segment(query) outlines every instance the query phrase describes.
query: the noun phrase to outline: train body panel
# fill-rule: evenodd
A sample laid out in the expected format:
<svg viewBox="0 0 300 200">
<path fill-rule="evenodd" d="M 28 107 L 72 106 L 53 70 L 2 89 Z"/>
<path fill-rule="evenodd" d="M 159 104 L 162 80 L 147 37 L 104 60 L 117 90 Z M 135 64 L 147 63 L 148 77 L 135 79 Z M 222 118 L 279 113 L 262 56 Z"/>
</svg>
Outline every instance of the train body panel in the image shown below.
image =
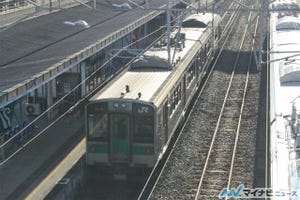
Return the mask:
<svg viewBox="0 0 300 200">
<path fill-rule="evenodd" d="M 182 28 L 175 28 L 171 35 L 170 57 L 173 64 L 169 64 L 166 42 L 165 37 L 132 63 L 130 67 L 119 74 L 109 83 L 92 97 L 86 107 L 87 159 L 87 165 L 99 165 L 112 166 L 125 165 L 129 167 L 153 167 L 168 145 L 173 134 L 178 126 L 182 121 L 187 107 L 195 93 L 212 59 L 220 32 L 219 28 L 220 16 L 208 13 L 193 15 L 184 20 Z M 201 23 L 196 24 L 197 27 L 192 27 L 190 21 L 195 21 L 203 19 Z M 212 17 L 214 20 L 214 31 L 212 31 Z M 180 33 L 176 32 L 180 29 Z"/>
<path fill-rule="evenodd" d="M 285 1 L 281 1 L 271 7 L 275 10 L 281 10 L 270 14 L 270 71 L 270 108 L 269 112 L 270 122 L 269 121 L 270 128 L 271 170 L 271 186 L 274 191 L 287 191 L 285 192 L 297 191 L 300 195 L 300 151 L 295 148 L 297 138 L 300 138 L 300 129 L 297 129 L 300 125 L 300 43 L 299 39 L 300 35 L 300 28 L 299 7 L 297 12 L 295 9 L 296 3 Z M 293 8 L 292 11 L 288 9 Z M 278 198 L 274 196 L 274 199 Z"/>
</svg>

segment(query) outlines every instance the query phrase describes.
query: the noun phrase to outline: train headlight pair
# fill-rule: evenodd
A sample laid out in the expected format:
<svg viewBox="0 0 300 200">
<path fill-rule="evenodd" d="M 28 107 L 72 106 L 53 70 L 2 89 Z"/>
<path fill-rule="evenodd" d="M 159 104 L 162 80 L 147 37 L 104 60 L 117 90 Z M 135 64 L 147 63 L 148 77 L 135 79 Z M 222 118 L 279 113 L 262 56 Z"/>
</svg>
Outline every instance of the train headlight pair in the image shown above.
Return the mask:
<svg viewBox="0 0 300 200">
<path fill-rule="evenodd" d="M 120 108 L 118 107 L 122 108 L 126 108 L 127 106 L 125 102 L 121 103 L 119 103 L 115 102 L 113 105 L 114 108 Z"/>
</svg>

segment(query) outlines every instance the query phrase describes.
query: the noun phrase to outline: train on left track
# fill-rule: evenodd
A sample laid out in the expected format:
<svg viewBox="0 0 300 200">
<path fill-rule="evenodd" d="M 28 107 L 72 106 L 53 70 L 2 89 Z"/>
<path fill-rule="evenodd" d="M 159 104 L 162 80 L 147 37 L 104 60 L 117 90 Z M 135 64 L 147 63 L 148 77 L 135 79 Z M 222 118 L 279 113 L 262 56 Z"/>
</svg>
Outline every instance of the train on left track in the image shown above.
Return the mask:
<svg viewBox="0 0 300 200">
<path fill-rule="evenodd" d="M 221 32 L 220 23 L 221 19 L 219 15 L 211 13 L 191 14 L 183 20 L 181 28 L 173 26 L 169 41 L 167 35 L 159 39 L 154 46 L 147 50 L 132 62 L 129 67 L 124 70 L 93 96 L 89 100 L 85 110 L 86 136 L 86 161 L 88 166 L 105 166 L 116 171 L 120 168 L 124 169 L 135 168 L 151 168 L 159 160 L 166 149 L 174 132 L 185 116 L 187 108 L 200 85 L 217 50 Z"/>
</svg>

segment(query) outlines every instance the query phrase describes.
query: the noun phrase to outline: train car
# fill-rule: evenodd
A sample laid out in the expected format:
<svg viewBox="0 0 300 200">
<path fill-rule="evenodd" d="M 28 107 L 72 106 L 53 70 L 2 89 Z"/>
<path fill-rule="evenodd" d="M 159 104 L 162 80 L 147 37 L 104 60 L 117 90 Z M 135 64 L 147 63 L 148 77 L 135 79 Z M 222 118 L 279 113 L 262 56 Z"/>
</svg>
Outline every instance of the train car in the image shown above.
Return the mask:
<svg viewBox="0 0 300 200">
<path fill-rule="evenodd" d="M 298 199 L 300 194 L 300 39 L 300 27 L 299 8 L 295 2 L 291 1 L 279 1 L 271 7 L 276 11 L 270 15 L 270 86 L 269 90 L 270 94 L 270 111 L 269 115 L 270 137 L 270 185 L 273 190 L 274 199 L 283 199 L 277 195 L 278 193 L 286 195 L 286 199 Z"/>
<path fill-rule="evenodd" d="M 212 13 L 199 14 L 194 14 L 186 18 L 182 23 L 182 28 L 176 27 L 171 32 L 169 54 L 168 50 L 166 37 L 161 38 L 155 45 L 140 56 L 124 71 L 119 74 L 102 89 L 89 99 L 86 109 L 86 161 L 88 166 L 107 166 L 115 171 L 122 169 L 139 168 L 152 168 L 164 152 L 175 130 L 184 117 L 187 108 L 200 84 L 216 49 L 220 35 L 220 16 Z"/>
</svg>

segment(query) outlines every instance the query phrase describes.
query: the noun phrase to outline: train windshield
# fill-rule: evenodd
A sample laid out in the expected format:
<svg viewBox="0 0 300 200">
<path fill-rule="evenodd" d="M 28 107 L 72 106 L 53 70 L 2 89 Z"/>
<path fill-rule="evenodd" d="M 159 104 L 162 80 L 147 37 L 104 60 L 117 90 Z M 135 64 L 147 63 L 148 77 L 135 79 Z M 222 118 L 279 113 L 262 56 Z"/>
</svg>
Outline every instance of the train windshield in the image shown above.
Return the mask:
<svg viewBox="0 0 300 200">
<path fill-rule="evenodd" d="M 154 141 L 154 111 L 152 107 L 147 105 L 135 104 L 133 106 L 133 142 L 138 143 L 153 143 Z"/>
<path fill-rule="evenodd" d="M 108 119 L 107 108 L 106 104 L 102 103 L 103 104 L 92 104 L 88 106 L 88 111 L 87 109 L 88 115 L 87 114 L 88 118 L 87 121 L 88 123 L 88 136 L 89 140 L 106 141 L 107 141 L 108 137 Z"/>
</svg>

